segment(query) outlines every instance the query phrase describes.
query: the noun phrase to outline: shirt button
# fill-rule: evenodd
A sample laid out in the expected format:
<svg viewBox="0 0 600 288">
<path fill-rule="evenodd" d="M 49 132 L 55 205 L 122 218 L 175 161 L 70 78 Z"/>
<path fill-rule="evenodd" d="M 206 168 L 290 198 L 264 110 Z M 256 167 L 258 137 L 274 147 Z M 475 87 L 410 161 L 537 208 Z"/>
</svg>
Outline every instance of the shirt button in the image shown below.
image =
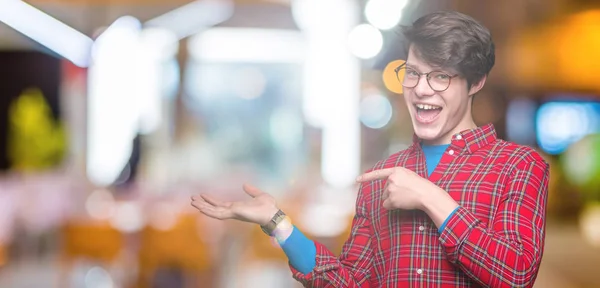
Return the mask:
<svg viewBox="0 0 600 288">
<path fill-rule="evenodd" d="M 424 231 L 425 229 L 425 227 L 423 226 L 419 226 L 419 228 L 417 228 L 421 231 Z"/>
<path fill-rule="evenodd" d="M 457 136 L 456 134 L 456 139 L 459 140 L 463 139 L 462 138 L 462 137 L 459 133 Z"/>
<path fill-rule="evenodd" d="M 450 150 L 447 152 L 451 155 L 455 154 L 454 153 L 454 150 Z"/>
<path fill-rule="evenodd" d="M 417 274 L 422 274 L 423 272 L 423 270 L 421 269 L 417 269 Z"/>
</svg>

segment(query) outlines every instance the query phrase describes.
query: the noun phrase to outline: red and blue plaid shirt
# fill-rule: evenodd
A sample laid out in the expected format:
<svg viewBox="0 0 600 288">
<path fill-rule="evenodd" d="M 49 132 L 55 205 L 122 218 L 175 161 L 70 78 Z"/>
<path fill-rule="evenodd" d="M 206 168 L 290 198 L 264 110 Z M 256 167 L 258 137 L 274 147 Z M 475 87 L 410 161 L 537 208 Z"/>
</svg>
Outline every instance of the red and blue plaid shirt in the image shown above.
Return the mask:
<svg viewBox="0 0 600 288">
<path fill-rule="evenodd" d="M 315 243 L 317 252 L 316 265 L 311 273 L 305 275 L 291 267 L 295 279 L 309 287 L 532 287 L 535 280 L 543 253 L 545 233 L 545 216 L 549 167 L 542 157 L 532 149 L 498 139 L 493 125 L 488 125 L 456 134 L 432 174 L 428 177 L 425 157 L 416 137 L 412 146 L 376 164 L 372 169 L 380 169 L 400 166 L 410 169 L 447 191 L 461 205 L 449 218 L 443 231 L 439 233 L 437 227 L 423 211 L 387 210 L 382 207 L 382 194 L 386 180 L 377 180 L 361 185 L 356 205 L 356 214 L 353 220 L 351 234 L 338 258 L 319 243 Z"/>
</svg>

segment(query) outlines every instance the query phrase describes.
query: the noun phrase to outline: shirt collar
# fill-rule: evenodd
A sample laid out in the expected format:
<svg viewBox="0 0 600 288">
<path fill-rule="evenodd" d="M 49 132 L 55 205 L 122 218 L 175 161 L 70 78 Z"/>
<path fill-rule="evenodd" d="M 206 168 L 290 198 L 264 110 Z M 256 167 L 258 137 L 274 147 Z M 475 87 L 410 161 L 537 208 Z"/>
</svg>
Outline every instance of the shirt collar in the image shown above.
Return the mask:
<svg viewBox="0 0 600 288">
<path fill-rule="evenodd" d="M 460 148 L 465 149 L 470 155 L 479 149 L 486 146 L 491 143 L 495 142 L 497 140 L 497 136 L 495 128 L 493 124 L 490 123 L 485 125 L 472 129 L 462 131 L 456 134 L 452 137 L 451 145 Z M 421 139 L 415 134 L 413 134 L 413 148 L 421 149 L 420 148 Z"/>
</svg>

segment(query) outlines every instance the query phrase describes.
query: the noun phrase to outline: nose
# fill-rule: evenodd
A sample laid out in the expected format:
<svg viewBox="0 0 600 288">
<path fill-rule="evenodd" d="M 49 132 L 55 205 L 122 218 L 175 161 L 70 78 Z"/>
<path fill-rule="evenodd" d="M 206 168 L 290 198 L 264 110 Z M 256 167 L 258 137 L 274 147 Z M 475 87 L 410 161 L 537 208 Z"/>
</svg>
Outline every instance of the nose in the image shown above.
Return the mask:
<svg viewBox="0 0 600 288">
<path fill-rule="evenodd" d="M 427 80 L 426 75 L 421 75 L 421 77 L 418 82 L 417 86 L 414 87 L 414 89 L 416 96 L 421 97 L 419 98 L 430 96 L 432 96 L 435 92 L 430 86 Z"/>
</svg>

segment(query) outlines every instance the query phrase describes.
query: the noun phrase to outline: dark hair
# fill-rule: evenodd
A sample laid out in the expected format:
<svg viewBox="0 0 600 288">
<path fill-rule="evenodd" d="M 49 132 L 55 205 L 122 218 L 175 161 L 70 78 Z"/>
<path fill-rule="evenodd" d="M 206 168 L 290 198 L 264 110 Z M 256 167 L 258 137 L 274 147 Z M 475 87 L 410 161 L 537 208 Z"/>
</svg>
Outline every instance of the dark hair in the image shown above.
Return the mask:
<svg viewBox="0 0 600 288">
<path fill-rule="evenodd" d="M 495 63 L 495 47 L 490 32 L 487 28 L 471 17 L 458 12 L 450 11 L 441 11 L 425 15 L 415 21 L 412 26 L 402 27 L 402 32 L 407 41 L 407 50 L 412 46 L 419 57 L 431 65 L 438 66 L 444 69 L 449 69 L 466 79 L 469 87 L 480 80 L 490 72 Z"/>
</svg>

